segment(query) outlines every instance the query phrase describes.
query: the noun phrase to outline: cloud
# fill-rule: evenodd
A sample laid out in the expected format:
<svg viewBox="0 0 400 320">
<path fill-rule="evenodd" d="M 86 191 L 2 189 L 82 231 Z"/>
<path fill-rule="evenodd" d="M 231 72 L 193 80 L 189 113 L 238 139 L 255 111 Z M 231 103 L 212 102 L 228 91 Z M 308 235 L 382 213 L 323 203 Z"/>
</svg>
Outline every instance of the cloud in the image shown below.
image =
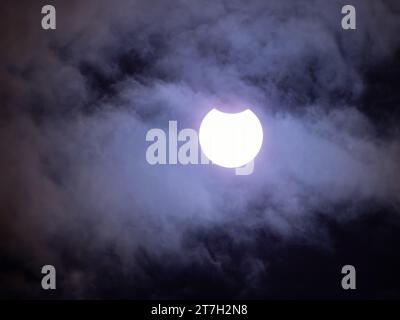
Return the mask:
<svg viewBox="0 0 400 320">
<path fill-rule="evenodd" d="M 1 83 L 0 95 L 2 99 L 0 154 L 0 232 L 2 236 L 0 255 L 5 258 L 1 280 L 6 284 L 4 294 L 34 296 L 44 294 L 33 288 L 41 265 L 54 263 L 62 275 L 61 297 L 115 296 L 152 297 L 165 296 L 172 284 L 165 280 L 160 289 L 152 291 L 160 277 L 171 272 L 178 281 L 176 297 L 204 295 L 180 282 L 193 269 L 200 274 L 216 271 L 215 281 L 229 297 L 231 288 L 240 296 L 255 295 L 256 282 L 269 277 L 270 265 L 282 241 L 289 243 L 295 239 L 328 247 L 330 240 L 318 218 L 320 213 L 336 221 L 344 221 L 361 216 L 367 203 L 399 207 L 399 136 L 378 136 L 379 124 L 360 111 L 358 104 L 367 89 L 366 71 L 393 57 L 398 47 L 399 9 L 396 1 L 353 1 L 358 11 L 358 28 L 356 32 L 344 32 L 340 27 L 342 1 L 251 1 L 170 2 L 152 1 L 86 2 L 78 1 L 56 2 L 58 24 L 55 33 L 39 30 L 40 2 L 30 2 L 25 8 L 11 2 L 3 6 L 7 13 L 2 21 Z M 231 112 L 251 106 L 263 121 L 266 137 L 264 149 L 256 161 L 255 175 L 239 178 L 214 166 L 151 166 L 145 161 L 146 131 L 155 127 L 166 129 L 170 120 L 177 120 L 179 128 L 197 128 L 201 118 L 212 106 Z M 254 237 L 261 230 L 271 233 L 271 243 L 265 245 L 266 257 Z M 98 284 L 113 269 L 114 284 Z M 247 250 L 236 266 L 237 250 Z M 128 283 L 126 291 L 116 286 Z M 249 284 L 250 289 L 243 289 L 243 281 Z"/>
</svg>

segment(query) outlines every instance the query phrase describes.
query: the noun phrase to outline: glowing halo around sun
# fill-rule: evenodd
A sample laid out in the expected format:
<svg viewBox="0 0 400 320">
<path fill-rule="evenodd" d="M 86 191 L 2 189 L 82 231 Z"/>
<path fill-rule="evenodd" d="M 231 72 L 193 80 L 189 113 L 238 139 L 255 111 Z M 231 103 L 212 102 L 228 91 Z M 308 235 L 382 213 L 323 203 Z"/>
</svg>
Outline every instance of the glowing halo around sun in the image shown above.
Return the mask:
<svg viewBox="0 0 400 320">
<path fill-rule="evenodd" d="M 241 167 L 249 163 L 256 157 L 260 150 L 263 142 L 263 131 L 262 126 L 257 116 L 250 109 L 237 113 L 225 113 L 213 108 L 204 118 L 201 123 L 199 131 L 199 143 L 204 154 L 211 162 L 222 167 L 231 168 L 236 168 Z"/>
</svg>

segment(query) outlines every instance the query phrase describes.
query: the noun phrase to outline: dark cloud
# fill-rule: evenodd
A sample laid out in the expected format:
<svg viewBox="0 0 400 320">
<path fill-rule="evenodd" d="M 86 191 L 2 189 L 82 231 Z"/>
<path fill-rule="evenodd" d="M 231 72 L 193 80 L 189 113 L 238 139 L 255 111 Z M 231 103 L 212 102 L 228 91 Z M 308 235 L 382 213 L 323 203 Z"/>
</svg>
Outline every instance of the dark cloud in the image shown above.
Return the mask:
<svg viewBox="0 0 400 320">
<path fill-rule="evenodd" d="M 121 1 L 53 1 L 58 13 L 57 31 L 45 32 L 40 27 L 42 1 L 6 1 L 2 6 L 0 68 L 0 177 L 0 296 L 17 297 L 234 298 L 399 297 L 398 254 L 400 171 L 398 68 L 399 52 L 400 8 L 397 1 L 352 1 L 357 9 L 357 30 L 345 32 L 340 26 L 342 1 L 189 1 Z M 241 177 L 212 166 L 150 166 L 145 159 L 147 129 L 158 127 L 166 129 L 170 120 L 177 120 L 179 128 L 197 128 L 201 117 L 214 106 L 230 112 L 251 106 L 263 122 L 266 139 L 252 176 Z M 345 264 L 357 264 L 364 282 L 355 296 L 347 296 L 340 288 L 340 267 Z M 45 264 L 55 264 L 60 278 L 57 293 L 51 295 L 40 290 L 40 267 Z"/>
</svg>

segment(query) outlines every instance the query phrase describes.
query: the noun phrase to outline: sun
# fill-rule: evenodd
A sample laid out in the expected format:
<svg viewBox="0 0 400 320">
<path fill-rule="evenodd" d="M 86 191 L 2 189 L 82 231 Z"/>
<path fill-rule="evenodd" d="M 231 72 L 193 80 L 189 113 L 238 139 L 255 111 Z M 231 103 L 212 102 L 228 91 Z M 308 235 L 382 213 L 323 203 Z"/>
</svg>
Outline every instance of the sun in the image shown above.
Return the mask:
<svg viewBox="0 0 400 320">
<path fill-rule="evenodd" d="M 215 164 L 227 168 L 236 168 L 244 166 L 255 158 L 261 149 L 263 141 L 263 128 L 258 118 L 250 109 L 237 113 L 224 113 L 214 108 L 205 116 L 201 123 L 199 131 L 199 142 L 204 155 Z"/>
</svg>

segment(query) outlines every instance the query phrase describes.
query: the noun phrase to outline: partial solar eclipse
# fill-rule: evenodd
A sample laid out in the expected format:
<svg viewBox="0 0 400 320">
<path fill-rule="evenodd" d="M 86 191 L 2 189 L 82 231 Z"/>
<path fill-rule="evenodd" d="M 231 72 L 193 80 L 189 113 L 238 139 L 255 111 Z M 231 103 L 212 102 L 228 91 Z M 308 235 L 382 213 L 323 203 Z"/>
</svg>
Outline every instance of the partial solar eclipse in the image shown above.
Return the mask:
<svg viewBox="0 0 400 320">
<path fill-rule="evenodd" d="M 206 157 L 215 164 L 227 168 L 236 168 L 241 167 L 249 163 L 256 157 L 260 150 L 263 142 L 263 131 L 262 126 L 258 118 L 252 111 L 248 109 L 242 112 L 236 113 L 225 113 L 213 108 L 203 119 L 199 131 L 199 142 L 203 152 Z"/>
</svg>

